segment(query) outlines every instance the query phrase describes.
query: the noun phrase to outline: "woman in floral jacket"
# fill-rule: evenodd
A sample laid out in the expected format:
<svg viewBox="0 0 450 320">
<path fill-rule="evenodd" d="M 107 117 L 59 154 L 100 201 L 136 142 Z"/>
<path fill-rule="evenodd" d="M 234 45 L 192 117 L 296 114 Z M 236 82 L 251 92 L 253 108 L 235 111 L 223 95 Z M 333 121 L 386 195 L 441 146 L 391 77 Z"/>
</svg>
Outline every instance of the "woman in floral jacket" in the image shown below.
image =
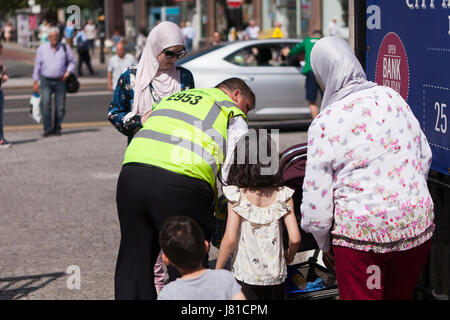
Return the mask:
<svg viewBox="0 0 450 320">
<path fill-rule="evenodd" d="M 191 89 L 195 87 L 192 73 L 188 70 L 175 64 L 176 60 L 182 57 L 187 53 L 184 43 L 184 37 L 178 25 L 168 21 L 164 21 L 153 28 L 149 35 L 138 65 L 129 67 L 119 78 L 108 111 L 108 119 L 118 131 L 129 137 L 127 142 L 130 142 L 135 133 L 140 129 L 147 118 L 154 104 L 158 103 L 163 98 L 183 90 Z"/>
<path fill-rule="evenodd" d="M 312 68 L 318 82 L 325 89 L 320 112 L 308 130 L 308 159 L 303 187 L 302 216 L 302 229 L 313 234 L 326 259 L 335 259 L 336 274 L 341 299 L 411 299 L 421 270 L 429 253 L 434 227 L 433 203 L 426 182 L 431 162 L 431 150 L 418 122 L 405 100 L 395 90 L 367 81 L 363 70 L 346 41 L 333 37 L 327 37 L 317 42 L 312 51 L 311 58 Z"/>
</svg>

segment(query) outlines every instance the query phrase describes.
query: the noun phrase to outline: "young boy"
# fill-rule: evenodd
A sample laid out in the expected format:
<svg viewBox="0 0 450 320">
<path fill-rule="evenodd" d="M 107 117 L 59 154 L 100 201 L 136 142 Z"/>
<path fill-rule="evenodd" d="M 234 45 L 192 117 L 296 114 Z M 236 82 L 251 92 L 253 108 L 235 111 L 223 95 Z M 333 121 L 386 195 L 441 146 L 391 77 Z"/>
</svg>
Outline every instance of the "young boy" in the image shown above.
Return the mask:
<svg viewBox="0 0 450 320">
<path fill-rule="evenodd" d="M 201 228 L 193 219 L 183 216 L 176 216 L 168 219 L 164 224 L 160 233 L 160 244 L 162 251 L 162 256 L 163 262 L 167 265 L 171 265 L 179 271 L 182 276 L 174 281 L 166 285 L 158 295 L 158 300 L 245 300 L 246 298 L 242 292 L 240 286 L 228 270 L 219 270 L 205 269 L 202 264 L 205 255 L 209 250 L 209 243 L 205 239 Z"/>
</svg>

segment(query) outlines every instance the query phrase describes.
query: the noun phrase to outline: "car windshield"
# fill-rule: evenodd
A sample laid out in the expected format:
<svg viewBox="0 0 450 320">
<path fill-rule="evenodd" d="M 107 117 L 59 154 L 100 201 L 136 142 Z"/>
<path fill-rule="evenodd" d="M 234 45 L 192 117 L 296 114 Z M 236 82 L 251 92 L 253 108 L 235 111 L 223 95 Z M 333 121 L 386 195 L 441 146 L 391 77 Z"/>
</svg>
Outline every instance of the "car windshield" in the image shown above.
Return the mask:
<svg viewBox="0 0 450 320">
<path fill-rule="evenodd" d="M 195 51 L 189 54 L 185 57 L 177 61 L 177 65 L 180 65 L 192 60 L 196 58 L 211 52 L 220 48 L 221 48 L 226 45 L 225 43 L 223 44 L 219 44 L 199 51 Z"/>
</svg>

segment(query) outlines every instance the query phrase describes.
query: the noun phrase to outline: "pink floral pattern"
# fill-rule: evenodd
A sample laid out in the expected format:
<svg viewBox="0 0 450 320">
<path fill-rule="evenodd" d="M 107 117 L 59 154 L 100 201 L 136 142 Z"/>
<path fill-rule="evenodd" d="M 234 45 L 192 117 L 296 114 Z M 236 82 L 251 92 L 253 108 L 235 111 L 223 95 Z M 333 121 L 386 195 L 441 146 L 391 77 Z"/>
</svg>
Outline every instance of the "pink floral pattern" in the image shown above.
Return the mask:
<svg viewBox="0 0 450 320">
<path fill-rule="evenodd" d="M 328 250 L 331 244 L 330 235 L 333 244 L 365 251 L 386 252 L 410 249 L 423 243 L 432 237 L 434 229 L 434 206 L 427 187 L 426 181 L 431 161 L 431 151 L 428 142 L 411 110 L 398 93 L 389 88 L 379 86 L 350 95 L 341 101 L 326 107 L 313 122 L 308 131 L 308 159 L 303 187 L 302 216 L 302 228 L 308 232 L 312 232 L 322 250 Z"/>
</svg>

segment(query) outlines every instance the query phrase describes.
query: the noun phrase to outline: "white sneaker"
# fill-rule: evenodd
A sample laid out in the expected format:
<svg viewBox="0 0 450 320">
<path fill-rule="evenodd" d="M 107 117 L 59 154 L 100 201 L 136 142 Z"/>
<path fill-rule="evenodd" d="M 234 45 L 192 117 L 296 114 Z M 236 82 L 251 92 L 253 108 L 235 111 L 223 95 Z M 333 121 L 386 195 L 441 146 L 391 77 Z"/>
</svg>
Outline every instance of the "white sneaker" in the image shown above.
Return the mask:
<svg viewBox="0 0 450 320">
<path fill-rule="evenodd" d="M 12 143 L 9 142 L 5 140 L 0 140 L 0 149 L 12 148 L 10 147 L 12 147 Z"/>
</svg>

